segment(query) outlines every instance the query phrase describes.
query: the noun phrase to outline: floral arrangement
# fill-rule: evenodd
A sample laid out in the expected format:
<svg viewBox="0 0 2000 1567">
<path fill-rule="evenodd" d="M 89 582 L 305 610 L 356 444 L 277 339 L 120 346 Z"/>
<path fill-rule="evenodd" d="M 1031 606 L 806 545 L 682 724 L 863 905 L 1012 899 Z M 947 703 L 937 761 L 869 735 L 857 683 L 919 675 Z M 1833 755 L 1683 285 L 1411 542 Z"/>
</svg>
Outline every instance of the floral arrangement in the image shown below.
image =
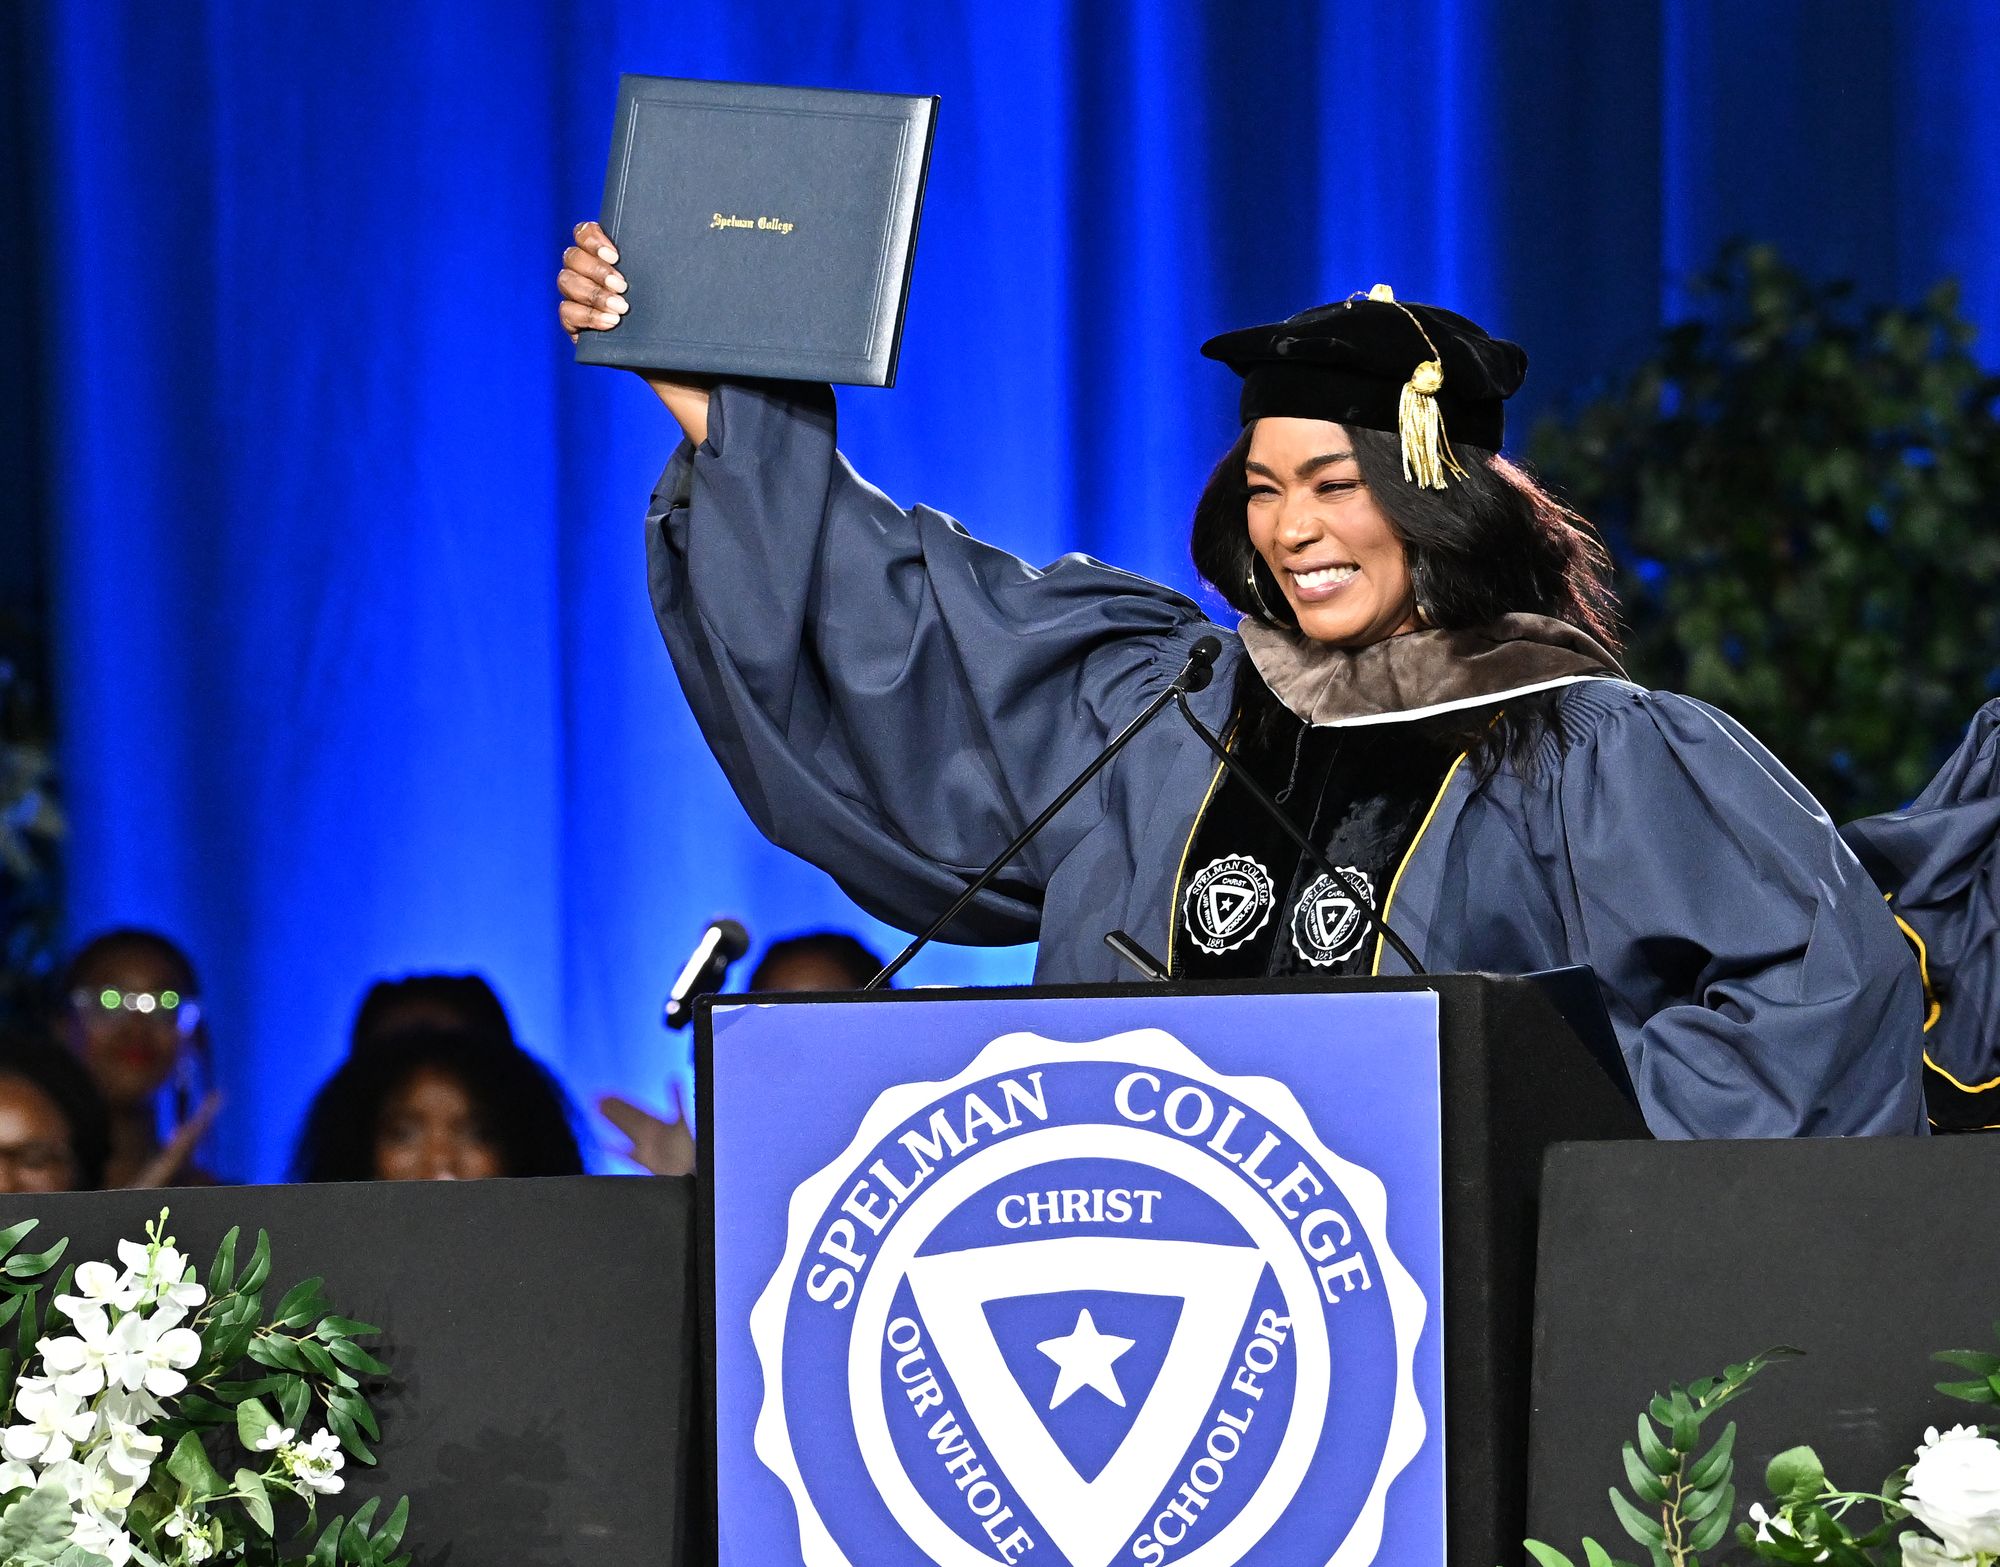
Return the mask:
<svg viewBox="0 0 2000 1567">
<path fill-rule="evenodd" d="M 260 1231 L 249 1261 L 237 1271 L 238 1230 L 226 1235 L 205 1279 L 166 1231 L 165 1209 L 140 1240 L 118 1242 L 118 1265 L 93 1260 L 63 1271 L 41 1299 L 68 1241 L 34 1254 L 16 1251 L 37 1220 L 0 1230 L 0 1346 L 0 1418 L 0 1567 L 187 1567 L 226 1561 L 256 1567 L 408 1567 L 399 1551 L 408 1511 L 406 1498 L 377 1526 L 372 1499 L 350 1517 L 318 1518 L 320 1501 L 343 1491 L 348 1461 L 371 1464 L 379 1429 L 362 1380 L 386 1375 L 387 1367 L 356 1341 L 379 1330 L 331 1313 L 317 1277 L 295 1284 L 266 1314 L 263 1301 L 271 1266 L 268 1236 Z"/>
<path fill-rule="evenodd" d="M 1779 1453 L 1765 1469 L 1766 1501 L 1753 1502 L 1733 1532 L 1734 1543 L 1753 1558 L 1798 1567 L 1997 1567 L 2000 1546 L 2000 1426 L 1961 1424 L 1928 1430 L 1912 1461 L 1892 1473 L 1876 1491 L 1852 1491 L 1833 1485 L 1813 1448 L 1801 1445 Z M 1798 1352 L 1781 1346 L 1707 1378 L 1656 1396 L 1638 1417 L 1636 1439 L 1622 1449 L 1630 1497 L 1614 1487 L 1609 1496 L 1622 1528 L 1648 1552 L 1654 1567 L 1693 1567 L 1731 1536 L 1735 1500 L 1732 1421 L 1704 1450 L 1701 1429 L 1713 1413 L 1744 1391 L 1751 1378 L 1775 1360 Z M 2000 1404 L 2000 1354 L 1954 1349 L 1933 1357 L 1971 1374 L 1967 1379 L 1936 1383 L 1939 1392 L 1974 1404 Z M 1575 1567 L 1568 1556 L 1538 1540 L 1525 1545 L 1540 1567 Z M 1588 1567 L 1627 1567 L 1591 1538 L 1582 1543 Z"/>
</svg>

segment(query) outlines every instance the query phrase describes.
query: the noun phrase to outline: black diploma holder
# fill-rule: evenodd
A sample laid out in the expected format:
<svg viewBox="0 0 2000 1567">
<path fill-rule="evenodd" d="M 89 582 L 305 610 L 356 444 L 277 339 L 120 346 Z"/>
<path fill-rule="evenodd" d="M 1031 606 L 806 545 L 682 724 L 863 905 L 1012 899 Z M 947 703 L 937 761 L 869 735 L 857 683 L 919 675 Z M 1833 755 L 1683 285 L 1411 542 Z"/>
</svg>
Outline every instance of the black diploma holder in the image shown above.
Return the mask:
<svg viewBox="0 0 2000 1567">
<path fill-rule="evenodd" d="M 628 284 L 629 311 L 614 329 L 582 333 L 576 361 L 629 369 L 883 386 L 893 386 L 937 105 L 935 98 L 627 75 L 622 77 L 601 215 Z"/>
</svg>

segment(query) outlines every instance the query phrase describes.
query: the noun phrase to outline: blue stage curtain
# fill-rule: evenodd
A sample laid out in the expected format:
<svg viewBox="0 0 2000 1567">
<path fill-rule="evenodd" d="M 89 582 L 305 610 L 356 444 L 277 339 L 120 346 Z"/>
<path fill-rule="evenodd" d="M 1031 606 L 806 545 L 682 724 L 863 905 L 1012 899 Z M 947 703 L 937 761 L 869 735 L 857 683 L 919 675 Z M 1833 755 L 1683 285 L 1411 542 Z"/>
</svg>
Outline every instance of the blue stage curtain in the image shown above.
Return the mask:
<svg viewBox="0 0 2000 1567">
<path fill-rule="evenodd" d="M 141 920 L 185 938 L 202 966 L 230 1105 L 217 1162 L 239 1176 L 277 1175 L 306 1095 L 336 1058 L 363 981 L 385 972 L 477 968 L 498 981 L 528 1043 L 554 1058 L 577 1090 L 652 1096 L 685 1053 L 655 1022 L 663 985 L 705 918 L 736 912 L 760 935 L 860 922 L 829 882 L 754 837 L 681 704 L 645 602 L 640 513 L 674 435 L 665 413 L 628 377 L 573 367 L 552 319 L 557 252 L 571 223 L 596 209 L 617 70 L 939 93 L 944 98 L 899 388 L 843 395 L 844 443 L 865 474 L 1032 558 L 1079 548 L 1191 587 L 1183 524 L 1200 479 L 1234 433 L 1232 379 L 1193 352 L 1204 336 L 1389 280 L 1407 297 L 1447 301 L 1532 347 L 1527 414 L 1626 364 L 1725 236 L 1772 237 L 1805 266 L 1898 297 L 1955 273 L 1989 331 L 2000 312 L 2000 10 L 1964 2 L 1478 0 L 1329 5 L 1131 0 L 678 0 L 673 5 L 81 0 L 23 8 L 3 78 L 27 90 L 40 351 L 7 372 L 33 387 L 58 649 L 74 930 Z M 1026 954 L 947 951 L 914 967 L 916 980 L 1024 978 Z"/>
</svg>

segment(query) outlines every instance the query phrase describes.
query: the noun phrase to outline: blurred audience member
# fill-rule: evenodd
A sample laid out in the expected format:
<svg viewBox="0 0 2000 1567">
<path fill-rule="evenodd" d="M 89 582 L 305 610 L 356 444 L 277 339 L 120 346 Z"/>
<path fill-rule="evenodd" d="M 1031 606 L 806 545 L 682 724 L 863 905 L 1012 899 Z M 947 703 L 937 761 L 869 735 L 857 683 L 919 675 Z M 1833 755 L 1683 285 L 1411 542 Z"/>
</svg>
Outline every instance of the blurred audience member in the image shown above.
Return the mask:
<svg viewBox="0 0 2000 1567">
<path fill-rule="evenodd" d="M 499 1047 L 516 1047 L 517 1041 L 504 1004 L 487 980 L 476 974 L 425 973 L 378 981 L 365 993 L 351 1029 L 351 1048 L 382 1034 L 420 1026 L 464 1031 L 487 1038 Z"/>
<path fill-rule="evenodd" d="M 110 1153 L 103 1183 L 114 1188 L 213 1184 L 216 1178 L 192 1163 L 198 1145 L 220 1108 L 221 1097 L 212 1090 L 209 1040 L 199 999 L 199 983 L 190 959 L 167 937 L 149 930 L 123 927 L 95 937 L 74 954 L 61 984 L 63 1035 L 100 1087 L 110 1113 Z"/>
<path fill-rule="evenodd" d="M 103 1186 L 110 1141 L 109 1119 L 103 1096 L 87 1069 L 71 1053 L 49 1040 L 24 1034 L 0 1036 L 0 1193 L 94 1190 Z"/>
<path fill-rule="evenodd" d="M 773 941 L 751 973 L 746 989 L 751 992 L 848 991 L 861 989 L 883 966 L 883 960 L 852 934 L 823 929 Z"/>
<path fill-rule="evenodd" d="M 294 1153 L 293 1178 L 306 1181 L 375 1180 L 458 1180 L 495 1177 L 581 1174 L 583 1166 L 569 1097 L 547 1067 L 517 1046 L 471 1029 L 418 1025 L 373 1035 L 359 1042 L 314 1097 Z"/>
<path fill-rule="evenodd" d="M 746 988 L 749 992 L 834 992 L 858 990 L 882 968 L 884 962 L 853 934 L 822 929 L 772 941 L 752 971 Z M 612 1094 L 598 1100 L 599 1113 L 628 1139 L 628 1147 L 615 1153 L 655 1175 L 685 1175 L 695 1168 L 695 1146 L 679 1084 L 668 1082 L 669 1105 L 664 1116 Z"/>
</svg>

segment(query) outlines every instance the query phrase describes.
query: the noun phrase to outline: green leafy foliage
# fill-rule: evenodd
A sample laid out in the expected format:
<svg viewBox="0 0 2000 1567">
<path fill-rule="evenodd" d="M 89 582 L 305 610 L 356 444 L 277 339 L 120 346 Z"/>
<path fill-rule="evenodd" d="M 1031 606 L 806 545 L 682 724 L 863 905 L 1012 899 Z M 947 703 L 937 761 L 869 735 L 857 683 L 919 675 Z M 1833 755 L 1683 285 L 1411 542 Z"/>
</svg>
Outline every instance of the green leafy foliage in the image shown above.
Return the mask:
<svg viewBox="0 0 2000 1567">
<path fill-rule="evenodd" d="M 1699 1567 L 1701 1555 L 1715 1551 L 1731 1533 L 1737 1493 L 1733 1478 L 1736 1428 L 1732 1422 L 1710 1443 L 1703 1430 L 1713 1413 L 1742 1394 L 1752 1378 L 1773 1360 L 1799 1352 L 1780 1347 L 1726 1368 L 1721 1374 L 1652 1397 L 1622 1455 L 1628 1495 L 1613 1487 L 1609 1499 L 1620 1525 L 1658 1567 Z M 1902 1567 L 1911 1514 L 1902 1502 L 1909 1465 L 1888 1476 L 1876 1491 L 1849 1491 L 1834 1485 L 1814 1448 L 1798 1444 L 1775 1455 L 1762 1476 L 1769 1503 L 1755 1503 L 1734 1530 L 1734 1541 L 1755 1558 L 1789 1567 Z M 1940 1391 L 1978 1403 L 2000 1402 L 2000 1356 L 1987 1351 L 1948 1350 L 1933 1358 L 1974 1374 L 1975 1380 L 1937 1384 Z M 1523 1542 L 1538 1567 L 1576 1567 L 1570 1557 L 1540 1541 Z M 1588 1567 L 1626 1567 L 1588 1538 L 1583 1543 Z"/>
<path fill-rule="evenodd" d="M 50 1484 L 20 1496 L 0 1512 L 0 1559 L 13 1567 L 51 1567 L 65 1552 L 71 1511 L 66 1491 L 59 1485 Z"/>
<path fill-rule="evenodd" d="M 1630 1497 L 1614 1487 L 1608 1494 L 1612 1509 L 1625 1533 L 1645 1550 L 1654 1567 L 1698 1567 L 1701 1554 L 1717 1546 L 1729 1529 L 1734 1507 L 1733 1460 L 1736 1426 L 1730 1422 L 1712 1442 L 1704 1439 L 1704 1426 L 1717 1411 L 1740 1395 L 1753 1377 L 1774 1360 L 1799 1353 L 1780 1345 L 1726 1368 L 1719 1374 L 1655 1395 L 1637 1421 L 1636 1438 L 1623 1446 L 1622 1457 Z M 1575 1567 L 1566 1556 L 1539 1541 L 1528 1541 L 1527 1548 L 1542 1567 Z M 1628 1567 L 1610 1556 L 1593 1539 L 1583 1541 L 1588 1567 Z"/>
<path fill-rule="evenodd" d="M 1969 1402 L 1984 1404 L 2000 1404 L 2000 1355 L 1983 1351 L 1949 1350 L 1936 1353 L 1933 1358 L 1974 1374 L 1970 1379 L 1946 1381 L 1935 1384 L 1938 1391 Z M 2000 1320 L 1994 1324 L 1995 1337 L 2000 1337 Z"/>
<path fill-rule="evenodd" d="M 1995 693 L 1995 649 L 2000 647 L 2000 531 L 1991 526 L 1991 497 L 2000 491 L 2000 385 L 1972 356 L 1954 285 L 1942 284 L 1913 307 L 1861 310 L 1845 285 L 1815 286 L 1763 247 L 1733 248 L 1696 288 L 1698 317 L 1665 330 L 1651 359 L 1593 403 L 1541 424 L 1529 447 L 1541 475 L 1603 531 L 1614 558 L 1628 632 L 1627 665 L 1636 680 L 1709 700 L 1746 724 L 1810 786 L 1837 820 L 1902 805 L 1928 780 L 1978 704 Z"/>
</svg>

